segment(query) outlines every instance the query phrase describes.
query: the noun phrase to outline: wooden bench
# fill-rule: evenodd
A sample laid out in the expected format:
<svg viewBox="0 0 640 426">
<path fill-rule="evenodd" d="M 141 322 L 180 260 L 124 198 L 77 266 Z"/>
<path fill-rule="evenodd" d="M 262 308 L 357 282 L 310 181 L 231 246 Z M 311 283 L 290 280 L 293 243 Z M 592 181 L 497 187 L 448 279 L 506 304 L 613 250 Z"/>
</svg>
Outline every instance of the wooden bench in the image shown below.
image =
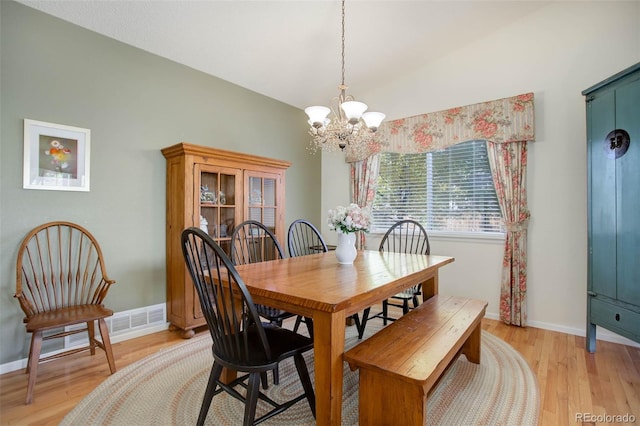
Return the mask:
<svg viewBox="0 0 640 426">
<path fill-rule="evenodd" d="M 435 295 L 382 330 L 345 353 L 344 358 L 353 370 L 359 369 L 359 425 L 426 425 L 427 407 L 427 396 L 449 365 L 462 353 L 473 363 L 480 364 L 481 334 L 481 321 L 484 316 L 487 303 L 483 301 L 439 295 Z"/>
</svg>

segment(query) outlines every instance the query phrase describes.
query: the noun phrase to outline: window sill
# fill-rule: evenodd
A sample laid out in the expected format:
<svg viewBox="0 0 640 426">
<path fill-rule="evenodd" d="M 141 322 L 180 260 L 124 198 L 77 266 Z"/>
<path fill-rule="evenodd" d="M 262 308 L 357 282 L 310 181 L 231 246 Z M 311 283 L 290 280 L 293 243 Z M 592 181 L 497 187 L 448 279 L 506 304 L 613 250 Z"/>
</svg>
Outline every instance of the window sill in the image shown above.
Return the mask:
<svg viewBox="0 0 640 426">
<path fill-rule="evenodd" d="M 430 240 L 437 241 L 463 242 L 478 243 L 503 244 L 507 235 L 503 233 L 458 233 L 436 232 L 430 232 L 429 235 Z"/>
<path fill-rule="evenodd" d="M 479 243 L 502 244 L 504 243 L 506 237 L 506 233 L 462 233 L 427 231 L 430 241 L 468 242 L 473 243 Z M 369 233 L 375 238 L 382 238 L 385 232 L 373 231 Z"/>
</svg>

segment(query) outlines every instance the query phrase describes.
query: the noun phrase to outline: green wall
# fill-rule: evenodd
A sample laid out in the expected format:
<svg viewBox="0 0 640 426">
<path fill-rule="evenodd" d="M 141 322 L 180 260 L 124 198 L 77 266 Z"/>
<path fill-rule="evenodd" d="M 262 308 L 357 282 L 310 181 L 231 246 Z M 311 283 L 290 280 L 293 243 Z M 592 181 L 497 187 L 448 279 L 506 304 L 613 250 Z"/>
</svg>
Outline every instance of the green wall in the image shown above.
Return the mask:
<svg viewBox="0 0 640 426">
<path fill-rule="evenodd" d="M 1 29 L 0 238 L 0 351 L 0 364 L 27 357 L 28 338 L 22 322 L 23 315 L 15 298 L 15 265 L 18 246 L 27 232 L 37 225 L 52 220 L 67 220 L 79 223 L 89 229 L 101 243 L 110 276 L 117 281 L 105 303 L 116 312 L 165 302 L 165 161 L 159 149 L 182 141 L 286 160 L 294 163 L 287 173 L 286 223 L 304 216 L 319 224 L 321 215 L 320 196 L 321 156 L 311 156 L 306 150 L 308 140 L 305 114 L 300 110 L 219 79 L 92 32 L 14 2 L 2 0 L 0 4 Z M 63 124 L 91 129 L 91 192 L 26 190 L 22 188 L 23 118 Z"/>
</svg>

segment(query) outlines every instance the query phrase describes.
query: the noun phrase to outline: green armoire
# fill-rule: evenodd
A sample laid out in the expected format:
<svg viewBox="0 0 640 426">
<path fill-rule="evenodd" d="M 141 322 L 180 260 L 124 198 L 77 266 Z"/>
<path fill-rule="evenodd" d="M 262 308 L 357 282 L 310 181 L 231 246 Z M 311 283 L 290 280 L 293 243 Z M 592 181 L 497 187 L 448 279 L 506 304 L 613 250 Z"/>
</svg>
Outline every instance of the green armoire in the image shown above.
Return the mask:
<svg viewBox="0 0 640 426">
<path fill-rule="evenodd" d="M 594 352 L 596 348 L 596 325 L 640 343 L 640 67 L 639 63 L 583 91 L 586 102 L 588 169 L 588 271 L 587 298 L 587 335 L 586 344 L 588 352 Z"/>
</svg>

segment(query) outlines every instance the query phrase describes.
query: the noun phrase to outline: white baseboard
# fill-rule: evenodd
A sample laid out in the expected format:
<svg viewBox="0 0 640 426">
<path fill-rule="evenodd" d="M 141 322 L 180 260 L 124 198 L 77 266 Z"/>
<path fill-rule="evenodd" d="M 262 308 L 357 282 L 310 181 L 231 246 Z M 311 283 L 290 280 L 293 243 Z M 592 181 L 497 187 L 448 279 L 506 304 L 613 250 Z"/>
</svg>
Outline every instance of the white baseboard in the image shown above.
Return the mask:
<svg viewBox="0 0 640 426">
<path fill-rule="evenodd" d="M 554 324 L 537 321 L 531 321 L 526 324 L 532 327 L 583 337 L 586 337 L 586 330 L 562 326 Z M 631 340 L 598 326 L 596 333 L 596 339 L 599 340 L 640 348 L 640 343 Z M 491 319 L 500 321 L 499 315 L 494 313 L 487 313 L 484 317 Z"/>
<path fill-rule="evenodd" d="M 146 307 L 115 313 L 113 316 L 106 319 L 109 330 L 110 339 L 112 343 L 116 343 L 168 329 L 169 324 L 166 320 L 166 304 L 163 303 Z M 49 352 L 41 355 L 41 357 L 52 355 L 67 350 L 88 345 L 88 338 L 85 332 L 64 337 L 64 348 L 59 350 Z M 0 365 L 0 374 L 4 374 L 10 372 L 26 368 L 27 362 L 27 357 L 19 360 L 14 361 Z M 84 324 L 65 328 L 68 329 L 83 328 Z"/>
<path fill-rule="evenodd" d="M 168 329 L 169 324 L 166 320 L 166 306 L 165 303 L 117 313 L 107 320 L 110 331 L 110 337 L 113 344 Z M 527 324 L 532 327 L 584 337 L 586 336 L 586 331 L 582 329 L 571 328 L 543 322 L 534 321 Z M 596 336 L 598 340 L 606 341 L 640 348 L 640 344 L 602 328 L 598 327 Z M 26 368 L 27 358 L 18 360 L 0 365 L 0 374 L 3 374 Z M 86 345 L 86 337 L 83 337 L 85 341 L 80 340 L 65 340 L 65 350 Z M 486 318 L 500 321 L 499 315 L 495 313 L 487 313 Z M 42 356 L 55 354 L 51 352 Z"/>
</svg>

